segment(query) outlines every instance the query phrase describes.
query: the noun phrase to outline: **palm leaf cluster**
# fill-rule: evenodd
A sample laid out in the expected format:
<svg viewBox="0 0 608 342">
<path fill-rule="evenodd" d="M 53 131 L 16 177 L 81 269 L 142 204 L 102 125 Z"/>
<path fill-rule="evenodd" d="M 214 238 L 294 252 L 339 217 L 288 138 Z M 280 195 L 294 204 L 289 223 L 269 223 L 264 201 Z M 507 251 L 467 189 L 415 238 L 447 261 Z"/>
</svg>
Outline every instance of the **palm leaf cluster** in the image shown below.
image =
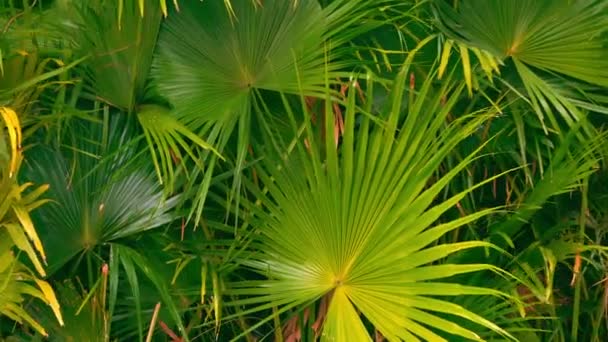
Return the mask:
<svg viewBox="0 0 608 342">
<path fill-rule="evenodd" d="M 487 0 L 264 0 L 213 1 L 117 0 L 0 0 L 0 303 L 0 337 L 11 340 L 94 341 L 402 341 L 602 341 L 608 335 L 606 201 L 604 158 L 608 150 L 605 121 L 608 79 L 608 0 Z"/>
</svg>

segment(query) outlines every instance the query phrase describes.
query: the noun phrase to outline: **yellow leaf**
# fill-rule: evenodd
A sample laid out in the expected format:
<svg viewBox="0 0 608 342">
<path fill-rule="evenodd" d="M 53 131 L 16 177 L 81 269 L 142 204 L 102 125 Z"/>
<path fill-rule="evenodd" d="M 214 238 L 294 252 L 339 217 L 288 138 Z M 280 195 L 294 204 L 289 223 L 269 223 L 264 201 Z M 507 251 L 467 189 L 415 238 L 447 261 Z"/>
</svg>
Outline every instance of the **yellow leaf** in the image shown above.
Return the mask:
<svg viewBox="0 0 608 342">
<path fill-rule="evenodd" d="M 22 203 L 29 205 L 33 202 L 45 192 L 49 189 L 49 185 L 48 184 L 44 184 L 33 190 L 26 195 L 26 196 L 22 197 L 23 202 Z M 29 186 L 33 185 L 34 184 L 30 182 L 24 183 Z"/>
<path fill-rule="evenodd" d="M 65 64 L 62 60 L 54 58 L 52 59 L 58 66 L 62 67 L 66 65 Z"/>
<path fill-rule="evenodd" d="M 37 331 L 41 334 L 46 337 L 48 335 L 44 328 L 29 315 L 24 309 L 17 305 L 13 303 L 6 303 L 3 313 L 14 320 L 17 321 L 25 320 L 29 324 Z"/>
<path fill-rule="evenodd" d="M 207 272 L 208 266 L 207 262 L 203 262 L 203 264 L 201 268 L 201 303 L 204 304 L 205 297 L 206 293 L 206 282 L 207 276 L 208 270 Z"/>
<path fill-rule="evenodd" d="M 21 155 L 20 151 L 21 147 L 21 131 L 19 121 L 16 113 L 11 109 L 7 107 L 0 107 L 0 113 L 5 123 L 9 137 L 10 141 L 11 149 L 11 159 L 9 173 L 9 177 L 11 177 L 15 174 L 19 164 Z"/>
<path fill-rule="evenodd" d="M 500 70 L 497 62 L 497 58 L 493 56 L 493 55 L 486 51 L 483 51 L 483 55 L 484 54 L 487 56 L 488 60 L 490 63 L 493 70 L 497 72 L 497 74 L 500 74 Z M 498 60 L 498 61 L 501 65 L 503 64 L 502 61 Z"/>
<path fill-rule="evenodd" d="M 13 251 L 9 250 L 4 253 L 0 255 L 0 273 L 1 273 L 8 269 L 14 261 L 14 257 L 12 252 Z"/>
<path fill-rule="evenodd" d="M 488 79 L 488 80 L 492 81 L 492 71 L 493 69 L 491 63 L 488 59 L 487 55 L 483 54 L 482 51 L 477 48 L 471 48 L 471 49 L 478 59 L 482 68 Z"/>
<path fill-rule="evenodd" d="M 161 10 L 163 14 L 164 17 L 166 18 L 168 14 L 167 9 L 167 7 L 166 0 L 160 0 L 160 4 Z"/>
<path fill-rule="evenodd" d="M 212 278 L 213 290 L 214 295 L 213 296 L 213 304 L 215 319 L 215 324 L 216 330 L 219 329 L 221 316 L 220 307 L 220 301 L 221 295 L 220 291 L 219 278 L 214 269 L 211 273 Z"/>
<path fill-rule="evenodd" d="M 460 52 L 462 60 L 463 70 L 464 75 L 469 95 L 470 97 L 472 94 L 472 77 L 470 61 L 468 50 L 466 46 L 460 45 Z"/>
<path fill-rule="evenodd" d="M 40 200 L 27 204 L 25 208 L 29 211 L 31 212 L 33 210 L 49 202 L 51 202 L 51 200 L 45 199 L 41 200 Z"/>
<path fill-rule="evenodd" d="M 46 263 L 46 256 L 41 242 L 35 230 L 32 222 L 28 212 L 22 207 L 18 205 L 14 205 L 13 209 L 23 228 L 26 233 L 30 239 L 33 243 L 35 248 L 40 254 L 44 262 Z"/>
<path fill-rule="evenodd" d="M 444 45 L 442 53 L 439 67 L 438 72 L 438 79 L 441 79 L 444 73 L 448 63 L 451 52 L 451 51 L 453 44 L 453 40 L 447 40 Z"/>
<path fill-rule="evenodd" d="M 36 254 L 29 243 L 23 231 L 19 225 L 12 223 L 8 223 L 3 225 L 6 229 L 14 243 L 18 248 L 26 253 L 36 269 L 41 276 L 46 276 L 44 269 L 39 260 Z"/>
<path fill-rule="evenodd" d="M 345 286 L 338 286 L 335 290 L 328 310 L 327 317 L 323 330 L 321 341 L 372 341 L 367 331 L 353 305 L 346 294 Z"/>
<path fill-rule="evenodd" d="M 35 279 L 37 284 L 42 291 L 47 301 L 47 303 L 53 311 L 57 319 L 61 326 L 65 325 L 64 324 L 63 319 L 60 310 L 60 306 L 57 300 L 54 292 L 50 285 L 44 280 Z"/>
</svg>

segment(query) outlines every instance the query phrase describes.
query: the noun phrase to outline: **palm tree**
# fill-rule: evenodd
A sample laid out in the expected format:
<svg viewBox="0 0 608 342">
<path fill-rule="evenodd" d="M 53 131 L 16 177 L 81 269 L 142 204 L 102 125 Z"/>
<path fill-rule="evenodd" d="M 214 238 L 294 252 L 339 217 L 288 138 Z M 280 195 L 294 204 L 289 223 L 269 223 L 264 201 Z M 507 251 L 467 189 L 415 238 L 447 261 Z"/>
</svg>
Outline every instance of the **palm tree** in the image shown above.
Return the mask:
<svg viewBox="0 0 608 342">
<path fill-rule="evenodd" d="M 0 1 L 0 150 L 0 336 L 31 340 L 46 335 L 52 340 L 269 340 L 285 341 L 444 340 L 599 341 L 606 333 L 606 261 L 604 159 L 607 149 L 603 116 L 606 112 L 608 0 L 487 0 L 381 0 L 119 1 L 86 0 Z"/>
</svg>

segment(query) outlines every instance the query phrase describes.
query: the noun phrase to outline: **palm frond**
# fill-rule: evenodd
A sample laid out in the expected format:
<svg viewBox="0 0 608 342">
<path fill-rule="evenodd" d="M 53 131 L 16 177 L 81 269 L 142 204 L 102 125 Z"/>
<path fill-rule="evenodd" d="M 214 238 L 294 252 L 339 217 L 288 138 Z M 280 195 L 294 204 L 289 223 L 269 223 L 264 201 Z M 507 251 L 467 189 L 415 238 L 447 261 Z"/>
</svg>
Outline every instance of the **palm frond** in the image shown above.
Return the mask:
<svg viewBox="0 0 608 342">
<path fill-rule="evenodd" d="M 88 78 L 88 86 L 93 97 L 128 112 L 134 111 L 136 106 L 142 103 L 145 93 L 147 79 L 161 22 L 161 12 L 158 7 L 160 2 L 153 0 L 139 1 L 146 4 L 147 15 L 141 16 L 136 1 L 120 2 L 111 2 L 92 0 L 76 3 L 74 9 L 63 14 L 73 16 L 72 21 L 68 21 L 64 27 L 65 34 L 71 34 L 75 49 L 80 55 L 89 57 L 83 67 Z M 122 9 L 121 17 L 117 20 L 116 15 L 118 9 Z"/>
<path fill-rule="evenodd" d="M 391 102 L 380 115 L 385 123 L 378 125 L 357 109 L 354 90 L 350 91 L 346 104 L 344 140 L 338 148 L 330 138 L 320 142 L 308 129 L 309 150 L 301 141 L 297 144 L 298 155 L 287 158 L 279 169 L 274 163 L 266 163 L 257 170 L 269 193 L 256 192 L 267 213 L 256 209 L 256 203 L 248 203 L 246 209 L 258 216 L 260 251 L 244 263 L 270 280 L 235 283 L 229 293 L 254 296 L 225 305 L 259 304 L 251 312 L 272 306 L 281 307 L 280 312 L 315 301 L 329 293 L 332 297 L 322 335 L 324 340 L 370 340 L 365 322 L 369 322 L 390 340 L 403 339 L 445 340 L 444 334 L 453 334 L 476 340 L 480 339 L 474 331 L 455 325 L 441 315 L 446 314 L 464 318 L 506 337 L 511 336 L 493 323 L 462 307 L 430 296 L 477 295 L 504 295 L 492 288 L 438 285 L 437 279 L 494 268 L 484 264 L 438 264 L 445 257 L 462 250 L 489 245 L 479 242 L 434 245 L 443 234 L 494 211 L 489 209 L 437 225 L 437 219 L 476 187 L 471 187 L 443 202 L 432 203 L 447 183 L 470 163 L 475 154 L 470 155 L 441 178 L 429 183 L 442 161 L 456 145 L 478 129 L 490 115 L 483 113 L 466 116 L 445 127 L 445 120 L 465 86 L 451 82 L 450 76 L 437 90 L 432 88 L 434 74 L 426 80 L 402 113 L 406 78 L 412 61 L 408 58 L 391 90 Z M 325 124 L 327 135 L 332 137 L 335 123 L 332 115 L 326 115 Z M 292 111 L 286 103 L 285 110 L 295 124 Z M 359 132 L 355 140 L 355 124 L 358 120 Z M 449 97 L 444 106 L 441 100 L 443 96 Z"/>
<path fill-rule="evenodd" d="M 265 1 L 262 5 L 247 1 L 233 2 L 230 7 L 234 13 L 234 21 L 225 14 L 225 6 L 220 2 L 182 2 L 180 12 L 169 16 L 160 34 L 158 52 L 152 71 L 154 84 L 159 91 L 174 107 L 174 114 L 178 120 L 192 130 L 205 136 L 208 142 L 222 152 L 234 130 L 238 127 L 238 140 L 236 149 L 235 190 L 237 190 L 251 130 L 251 113 L 256 91 L 269 91 L 318 96 L 323 90 L 326 74 L 333 80 L 342 75 L 338 72 L 346 65 L 336 57 L 342 54 L 346 43 L 354 36 L 380 24 L 356 22 L 367 12 L 377 8 L 377 4 L 372 5 L 365 1 L 336 1 L 323 9 L 316 0 L 296 1 Z M 195 221 L 199 222 L 207 188 L 203 186 L 196 195 L 195 206 Z"/>
<path fill-rule="evenodd" d="M 96 246 L 162 226 L 172 221 L 176 214 L 169 211 L 177 205 L 178 197 L 166 198 L 160 185 L 154 176 L 152 164 L 140 164 L 142 152 L 137 149 L 137 140 L 133 140 L 131 125 L 126 125 L 124 120 L 117 118 L 105 123 L 80 123 L 74 127 L 79 133 L 74 138 L 74 150 L 43 147 L 34 149 L 28 162 L 27 177 L 33 180 L 44 180 L 50 184 L 49 199 L 55 202 L 43 208 L 34 217 L 34 221 L 46 228 L 40 232 L 43 242 L 54 248 L 49 250 L 49 270 L 54 272 L 79 253 L 89 251 Z"/>
<path fill-rule="evenodd" d="M 568 2 L 556 2 L 548 0 L 518 2 L 494 0 L 487 1 L 469 0 L 460 2 L 457 13 L 442 2 L 437 2 L 441 11 L 441 17 L 449 33 L 468 44 L 485 50 L 500 58 L 511 57 L 538 69 L 557 72 L 578 79 L 604 86 L 608 85 L 608 60 L 605 59 L 607 51 L 602 41 L 601 33 L 605 31 L 605 27 L 608 20 L 605 15 L 606 2 L 596 0 L 580 0 Z"/>
<path fill-rule="evenodd" d="M 577 122 L 586 120 L 584 114 L 563 95 L 572 88 L 573 82 L 593 84 L 602 87 L 608 86 L 608 52 L 603 37 L 608 20 L 605 14 L 608 5 L 603 1 L 593 0 L 581 0 L 565 2 L 557 2 L 548 0 L 512 1 L 493 0 L 489 1 L 468 0 L 460 2 L 457 11 L 445 2 L 435 2 L 439 27 L 451 38 L 461 44 L 461 51 L 480 49 L 480 53 L 485 54 L 499 62 L 513 61 L 530 105 L 537 115 L 545 130 L 561 131 L 560 127 L 562 122 L 571 127 Z M 487 74 L 492 64 L 479 59 L 482 67 Z M 512 81 L 508 81 L 508 87 L 514 90 L 520 88 Z M 582 133 L 595 134 L 587 129 Z M 469 72 L 465 72 L 468 80 L 471 76 Z M 465 64 L 465 54 L 461 53 Z"/>
<path fill-rule="evenodd" d="M 191 147 L 187 140 L 195 144 L 198 148 L 211 151 L 221 158 L 223 158 L 212 146 L 208 144 L 182 124 L 163 107 L 151 105 L 141 106 L 137 116 L 146 137 L 150 149 L 153 162 L 160 182 L 165 184 L 168 193 L 172 193 L 175 182 L 174 176 L 175 172 L 174 169 L 176 165 L 185 165 L 184 161 L 184 157 L 189 157 L 200 170 L 205 169 L 197 153 L 197 149 Z M 185 156 L 181 155 L 183 150 L 186 154 Z"/>
<path fill-rule="evenodd" d="M 17 114 L 10 108 L 0 107 L 0 116 L 3 122 L 2 131 L 6 128 L 8 133 L 10 150 L 9 155 L 10 163 L 3 164 L 0 170 L 0 227 L 4 228 L 0 232 L 0 291 L 2 295 L 0 299 L 0 315 L 8 317 L 19 323 L 27 323 L 42 334 L 46 335 L 45 329 L 26 312 L 22 306 L 27 297 L 36 297 L 51 307 L 53 313 L 59 324 L 64 325 L 59 305 L 54 292 L 48 283 L 40 278 L 13 253 L 13 249 L 23 252 L 41 277 L 47 276 L 43 264 L 46 264 L 46 254 L 38 234 L 33 224 L 29 213 L 46 202 L 38 198 L 49 188 L 43 185 L 27 194 L 26 190 L 31 184 L 20 185 L 17 180 L 22 158 L 22 138 L 21 127 Z M 3 133 L 0 137 L 4 141 L 5 137 Z"/>
</svg>

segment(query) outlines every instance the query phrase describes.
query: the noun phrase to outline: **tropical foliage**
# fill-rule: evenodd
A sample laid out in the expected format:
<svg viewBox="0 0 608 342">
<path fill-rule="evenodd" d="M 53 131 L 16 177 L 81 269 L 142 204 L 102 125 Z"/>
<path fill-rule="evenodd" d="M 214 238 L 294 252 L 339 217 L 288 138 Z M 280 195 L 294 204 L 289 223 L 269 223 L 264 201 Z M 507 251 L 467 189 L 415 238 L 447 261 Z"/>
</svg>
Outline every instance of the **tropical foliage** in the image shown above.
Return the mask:
<svg viewBox="0 0 608 342">
<path fill-rule="evenodd" d="M 0 0 L 0 340 L 15 341 L 317 341 L 603 341 L 608 334 L 608 223 L 606 175 L 608 96 L 608 0 L 234 0 L 181 1 L 151 0 Z"/>
</svg>

